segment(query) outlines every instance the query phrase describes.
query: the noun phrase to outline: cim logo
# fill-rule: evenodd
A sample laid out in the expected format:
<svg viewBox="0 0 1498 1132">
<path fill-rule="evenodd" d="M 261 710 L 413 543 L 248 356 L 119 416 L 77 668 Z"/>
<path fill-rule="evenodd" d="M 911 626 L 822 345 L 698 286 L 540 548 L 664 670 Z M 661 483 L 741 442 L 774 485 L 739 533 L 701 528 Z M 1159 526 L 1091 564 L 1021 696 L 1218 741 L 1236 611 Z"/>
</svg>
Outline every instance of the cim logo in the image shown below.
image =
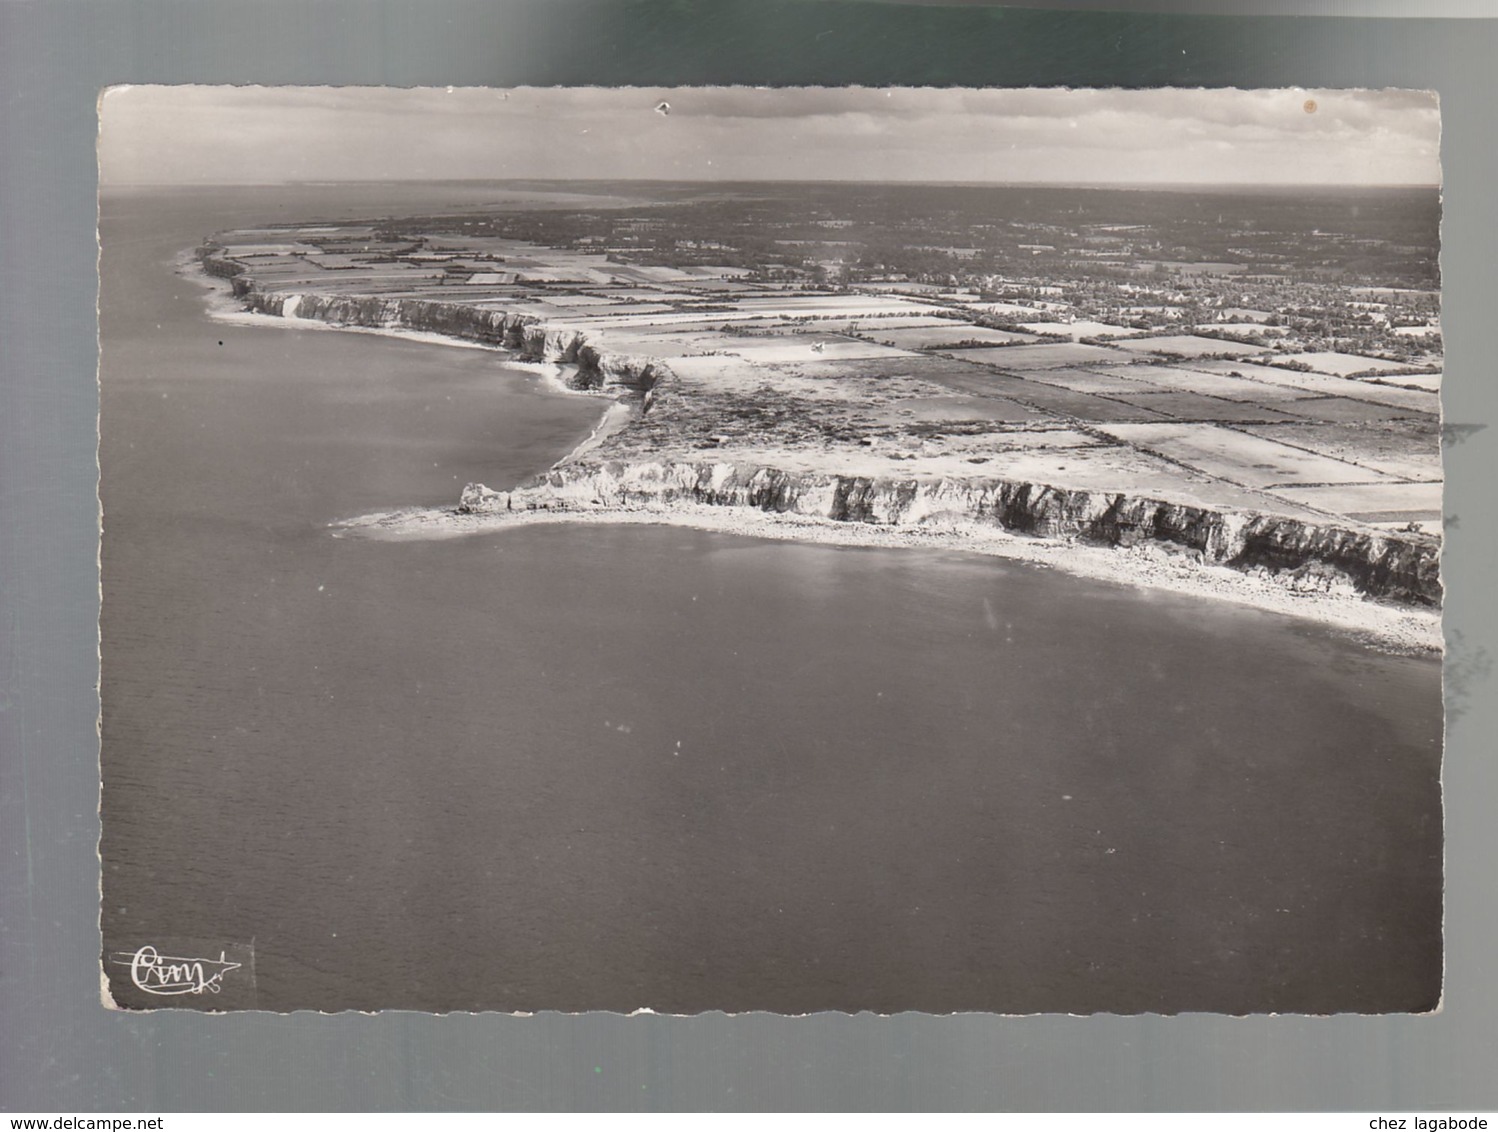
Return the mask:
<svg viewBox="0 0 1498 1132">
<path fill-rule="evenodd" d="M 228 960 L 223 949 L 217 959 L 161 955 L 154 946 L 146 945 L 131 953 L 115 953 L 114 962 L 129 967 L 131 981 L 135 987 L 149 994 L 161 996 L 212 994 L 221 993 L 223 977 L 242 967 L 241 963 Z"/>
</svg>

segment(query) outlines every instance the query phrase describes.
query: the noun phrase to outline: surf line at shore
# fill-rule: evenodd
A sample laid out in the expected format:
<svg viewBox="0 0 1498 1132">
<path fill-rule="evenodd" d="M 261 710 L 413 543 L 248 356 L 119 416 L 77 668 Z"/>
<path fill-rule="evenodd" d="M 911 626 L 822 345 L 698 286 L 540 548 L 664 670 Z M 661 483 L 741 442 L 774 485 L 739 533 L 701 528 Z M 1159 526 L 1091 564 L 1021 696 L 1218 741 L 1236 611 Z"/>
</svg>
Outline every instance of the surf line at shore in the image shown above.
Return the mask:
<svg viewBox="0 0 1498 1132">
<path fill-rule="evenodd" d="M 354 517 L 329 525 L 334 536 L 397 541 L 460 538 L 547 525 L 652 525 L 687 527 L 721 534 L 837 546 L 934 550 L 997 557 L 1092 580 L 1191 597 L 1216 600 L 1307 620 L 1354 636 L 1382 650 L 1411 655 L 1438 654 L 1442 649 L 1440 611 L 1378 603 L 1353 592 L 1297 591 L 1269 576 L 1201 563 L 1149 543 L 1127 548 L 1097 546 L 1068 540 L 1036 538 L 977 523 L 954 523 L 937 527 L 886 527 L 799 515 L 793 516 L 677 501 L 671 505 L 613 509 L 539 509 L 498 513 L 467 513 L 445 508 L 412 509 Z"/>
</svg>

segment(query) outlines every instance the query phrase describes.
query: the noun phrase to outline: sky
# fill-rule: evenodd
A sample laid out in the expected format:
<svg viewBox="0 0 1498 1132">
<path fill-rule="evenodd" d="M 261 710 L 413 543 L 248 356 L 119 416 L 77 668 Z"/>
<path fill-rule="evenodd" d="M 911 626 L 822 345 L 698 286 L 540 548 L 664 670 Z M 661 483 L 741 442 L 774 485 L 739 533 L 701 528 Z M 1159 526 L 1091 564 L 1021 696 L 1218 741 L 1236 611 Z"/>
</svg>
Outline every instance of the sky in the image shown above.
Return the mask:
<svg viewBox="0 0 1498 1132">
<path fill-rule="evenodd" d="M 1439 111 L 1435 93 L 1410 91 L 764 88 L 399 88 L 134 86 L 112 88 L 101 98 L 99 155 L 101 184 L 263 184 L 293 181 L 470 179 L 838 180 L 1136 184 L 1439 184 Z"/>
</svg>

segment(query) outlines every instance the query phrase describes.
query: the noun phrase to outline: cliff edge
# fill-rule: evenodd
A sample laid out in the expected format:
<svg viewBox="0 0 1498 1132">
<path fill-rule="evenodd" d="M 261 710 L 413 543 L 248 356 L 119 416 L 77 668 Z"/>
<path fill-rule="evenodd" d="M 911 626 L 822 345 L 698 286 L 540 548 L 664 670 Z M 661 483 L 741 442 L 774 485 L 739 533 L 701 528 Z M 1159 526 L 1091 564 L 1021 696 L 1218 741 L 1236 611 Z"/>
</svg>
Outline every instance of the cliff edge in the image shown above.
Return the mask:
<svg viewBox="0 0 1498 1132">
<path fill-rule="evenodd" d="M 954 532 L 979 528 L 1106 547 L 1156 547 L 1196 563 L 1258 574 L 1294 591 L 1351 594 L 1410 607 L 1436 609 L 1441 604 L 1440 536 L 1382 502 L 1377 513 L 1353 510 L 1371 490 L 1399 502 L 1402 492 L 1428 493 L 1427 408 L 1406 390 L 1322 390 L 1329 378 L 1283 375 L 1246 363 L 1231 373 L 1170 370 L 1209 389 L 1228 383 L 1265 390 L 1263 408 L 1224 399 L 1226 420 L 1169 419 L 1127 397 L 1070 392 L 1069 375 L 1118 383 L 1167 366 L 1103 359 L 1086 372 L 1066 367 L 1019 373 L 942 353 L 891 349 L 848 333 L 756 320 L 714 330 L 635 299 L 610 321 L 578 283 L 570 316 L 564 293 L 487 303 L 470 298 L 338 293 L 326 286 L 267 285 L 222 245 L 210 242 L 196 253 L 205 273 L 226 280 L 242 308 L 261 315 L 388 331 L 417 331 L 509 351 L 520 360 L 556 363 L 567 386 L 632 404 L 558 465 L 508 492 L 470 483 L 456 509 L 464 515 L 659 513 L 682 508 L 718 508 L 882 529 Z M 1352 395 L 1379 420 L 1356 426 L 1306 412 L 1324 399 L 1341 414 Z M 1372 458 L 1327 446 L 1358 427 L 1375 441 Z M 989 353 L 1019 359 L 1024 346 Z M 1390 453 L 1403 428 L 1410 443 Z"/>
</svg>

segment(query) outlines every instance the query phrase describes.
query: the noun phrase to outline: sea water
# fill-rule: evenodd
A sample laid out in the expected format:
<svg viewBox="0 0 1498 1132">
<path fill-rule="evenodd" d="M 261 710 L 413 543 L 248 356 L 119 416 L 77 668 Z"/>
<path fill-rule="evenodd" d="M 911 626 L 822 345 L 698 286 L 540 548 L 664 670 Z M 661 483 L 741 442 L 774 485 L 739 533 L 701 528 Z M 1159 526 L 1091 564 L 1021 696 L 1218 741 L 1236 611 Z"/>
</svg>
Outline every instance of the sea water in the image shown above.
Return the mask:
<svg viewBox="0 0 1498 1132">
<path fill-rule="evenodd" d="M 430 542 L 334 538 L 328 524 L 368 511 L 451 502 L 471 479 L 503 487 L 547 466 L 589 432 L 604 404 L 555 392 L 496 353 L 305 329 L 228 325 L 207 318 L 204 288 L 174 271 L 173 259 L 210 232 L 237 224 L 396 214 L 462 198 L 334 188 L 107 193 L 102 206 L 101 371 L 104 953 L 178 937 L 254 944 L 254 1005 L 267 1009 L 572 1010 L 1390 1011 L 1432 1008 L 1441 978 L 1440 666 L 1435 659 L 1389 656 L 1309 622 L 957 553 L 803 545 L 661 527 L 543 526 Z"/>
</svg>

